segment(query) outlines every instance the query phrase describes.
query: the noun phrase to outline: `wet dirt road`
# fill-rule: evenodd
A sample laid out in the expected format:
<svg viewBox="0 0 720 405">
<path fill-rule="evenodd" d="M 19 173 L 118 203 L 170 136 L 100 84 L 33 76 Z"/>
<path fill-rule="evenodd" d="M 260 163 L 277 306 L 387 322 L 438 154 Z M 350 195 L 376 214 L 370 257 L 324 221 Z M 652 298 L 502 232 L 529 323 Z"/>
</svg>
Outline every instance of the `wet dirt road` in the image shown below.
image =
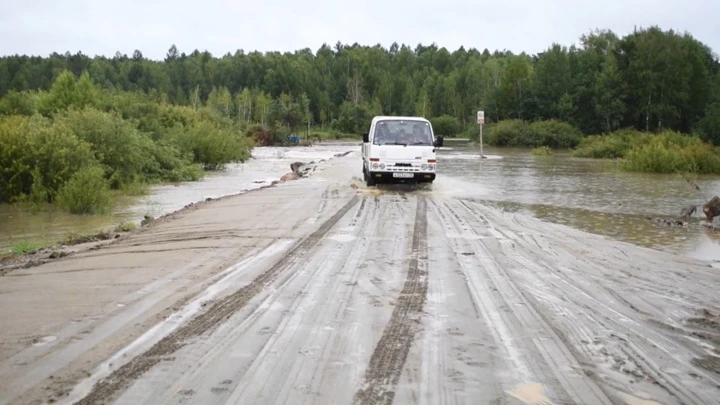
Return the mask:
<svg viewBox="0 0 720 405">
<path fill-rule="evenodd" d="M 720 273 L 703 261 L 639 247 L 469 201 L 423 190 L 350 188 L 361 167 L 356 153 L 327 163 L 311 177 L 243 195 L 210 202 L 179 213 L 112 244 L 35 267 L 13 270 L 0 279 L 0 403 L 238 404 L 718 404 L 720 388 Z"/>
</svg>

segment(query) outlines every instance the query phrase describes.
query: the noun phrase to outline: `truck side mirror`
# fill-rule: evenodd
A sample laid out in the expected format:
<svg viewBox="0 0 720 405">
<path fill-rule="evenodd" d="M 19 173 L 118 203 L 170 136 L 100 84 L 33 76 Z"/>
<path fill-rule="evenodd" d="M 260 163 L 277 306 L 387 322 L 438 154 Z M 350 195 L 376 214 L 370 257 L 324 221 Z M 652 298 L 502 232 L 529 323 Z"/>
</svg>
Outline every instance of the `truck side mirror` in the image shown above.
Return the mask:
<svg viewBox="0 0 720 405">
<path fill-rule="evenodd" d="M 444 138 L 442 135 L 438 135 L 435 140 L 434 145 L 436 147 L 441 147 L 443 146 L 443 142 Z"/>
<path fill-rule="evenodd" d="M 368 143 L 369 141 L 369 133 L 363 133 L 363 141 L 364 143 Z"/>
</svg>

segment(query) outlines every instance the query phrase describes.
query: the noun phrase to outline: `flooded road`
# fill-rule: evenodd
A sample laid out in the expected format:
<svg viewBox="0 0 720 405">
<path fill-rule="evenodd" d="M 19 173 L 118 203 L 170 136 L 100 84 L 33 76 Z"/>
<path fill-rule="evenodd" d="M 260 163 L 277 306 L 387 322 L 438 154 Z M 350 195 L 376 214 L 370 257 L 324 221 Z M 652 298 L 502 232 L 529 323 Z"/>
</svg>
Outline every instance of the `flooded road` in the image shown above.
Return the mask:
<svg viewBox="0 0 720 405">
<path fill-rule="evenodd" d="M 493 195 L 480 181 L 449 174 L 431 187 L 414 190 L 401 187 L 366 187 L 359 182 L 358 152 L 321 163 L 310 177 L 239 196 L 211 201 L 154 222 L 97 249 L 87 249 L 62 258 L 4 273 L 0 281 L 0 404 L 179 404 L 226 405 L 247 404 L 432 405 L 459 404 L 716 405 L 720 390 L 720 272 L 705 261 L 640 247 L 542 220 L 518 211 L 509 212 L 488 204 Z M 494 189 L 550 206 L 536 183 L 534 196 L 520 193 L 521 179 L 507 176 L 512 187 Z"/>
<path fill-rule="evenodd" d="M 507 210 L 520 211 L 546 220 L 640 245 L 684 254 L 701 259 L 720 261 L 720 233 L 716 234 L 697 223 L 701 216 L 701 205 L 715 195 L 720 195 L 720 177 L 692 178 L 700 188 L 699 192 L 680 176 L 622 172 L 613 161 L 575 158 L 566 153 L 559 153 L 549 156 L 535 156 L 524 150 L 485 148 L 483 152 L 489 159 L 479 159 L 479 150 L 464 148 L 453 148 L 442 152 L 440 166 L 441 179 L 433 188 L 433 192 L 492 204 Z M 660 217 L 678 219 L 681 209 L 690 205 L 698 205 L 697 211 L 689 225 L 684 227 L 670 226 L 653 219 Z"/>
<path fill-rule="evenodd" d="M 720 178 L 693 179 L 702 189 L 698 192 L 679 176 L 629 173 L 620 171 L 612 161 L 574 158 L 561 152 L 550 156 L 534 156 L 527 150 L 485 148 L 486 159 L 479 159 L 479 150 L 463 147 L 450 146 L 440 151 L 439 179 L 433 186 L 433 193 L 495 204 L 503 209 L 520 211 L 543 219 L 640 245 L 684 254 L 697 258 L 720 261 L 720 237 L 698 224 L 700 206 L 689 227 L 669 226 L 646 217 L 676 217 L 681 209 L 689 205 L 700 205 L 714 195 L 720 195 Z M 111 228 L 122 222 L 129 221 L 139 224 L 144 215 L 156 217 L 175 211 L 190 203 L 237 193 L 256 188 L 277 179 L 288 171 L 290 163 L 296 161 L 306 162 L 332 158 L 334 154 L 359 149 L 353 142 L 333 142 L 309 147 L 264 147 L 253 149 L 253 159 L 244 164 L 229 165 L 225 171 L 211 174 L 201 181 L 154 187 L 149 195 L 132 200 L 109 216 L 75 216 L 57 212 L 28 214 L 7 205 L 0 205 L 0 249 L 5 250 L 22 241 L 58 240 L 73 232 L 80 234 L 94 233 L 101 228 Z"/>
</svg>

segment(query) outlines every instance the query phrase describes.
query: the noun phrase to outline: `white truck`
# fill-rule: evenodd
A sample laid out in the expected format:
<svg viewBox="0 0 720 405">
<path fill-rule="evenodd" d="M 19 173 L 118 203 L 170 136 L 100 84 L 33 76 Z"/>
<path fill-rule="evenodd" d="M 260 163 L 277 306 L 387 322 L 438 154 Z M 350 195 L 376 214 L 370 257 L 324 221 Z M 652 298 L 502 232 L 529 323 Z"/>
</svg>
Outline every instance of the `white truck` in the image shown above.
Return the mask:
<svg viewBox="0 0 720 405">
<path fill-rule="evenodd" d="M 431 183 L 435 180 L 437 163 L 436 156 L 436 149 L 443 146 L 443 137 L 434 135 L 431 123 L 423 117 L 395 116 L 375 116 L 372 120 L 368 133 L 363 134 L 362 154 L 363 166 L 363 176 L 367 186 L 373 186 L 380 183 Z"/>
</svg>

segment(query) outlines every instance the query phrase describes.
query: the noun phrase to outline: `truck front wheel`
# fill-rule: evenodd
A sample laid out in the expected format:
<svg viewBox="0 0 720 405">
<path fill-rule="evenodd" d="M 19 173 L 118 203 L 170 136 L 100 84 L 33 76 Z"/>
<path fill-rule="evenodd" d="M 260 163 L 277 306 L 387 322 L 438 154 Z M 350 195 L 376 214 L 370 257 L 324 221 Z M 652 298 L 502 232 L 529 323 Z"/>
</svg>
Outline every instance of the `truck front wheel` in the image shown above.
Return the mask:
<svg viewBox="0 0 720 405">
<path fill-rule="evenodd" d="M 366 186 L 371 187 L 376 185 L 375 179 L 372 177 L 370 172 L 366 170 L 365 175 Z"/>
</svg>

